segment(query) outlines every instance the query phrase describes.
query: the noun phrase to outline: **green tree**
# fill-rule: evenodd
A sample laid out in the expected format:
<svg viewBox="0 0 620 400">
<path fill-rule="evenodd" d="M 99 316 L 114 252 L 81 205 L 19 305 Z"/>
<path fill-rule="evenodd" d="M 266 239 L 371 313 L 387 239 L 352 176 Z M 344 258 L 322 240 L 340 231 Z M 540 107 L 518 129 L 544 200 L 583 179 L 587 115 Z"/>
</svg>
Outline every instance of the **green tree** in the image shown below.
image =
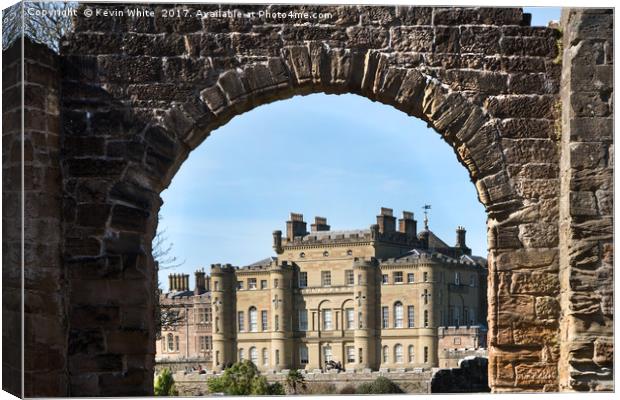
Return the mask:
<svg viewBox="0 0 620 400">
<path fill-rule="evenodd" d="M 270 385 L 264 376 L 261 376 L 256 366 L 250 360 L 245 360 L 234 364 L 229 368 L 225 369 L 221 376 L 208 379 L 207 384 L 210 393 L 222 393 L 228 395 L 274 395 L 285 394 L 281 384 L 276 383 Z"/>
<path fill-rule="evenodd" d="M 290 370 L 286 378 L 286 386 L 289 393 L 294 394 L 298 394 L 299 389 L 306 390 L 306 383 L 303 375 L 297 370 Z"/>
<path fill-rule="evenodd" d="M 178 391 L 177 391 L 172 373 L 170 369 L 165 368 L 155 377 L 154 388 L 154 394 L 157 396 L 174 396 L 178 395 Z"/>
</svg>

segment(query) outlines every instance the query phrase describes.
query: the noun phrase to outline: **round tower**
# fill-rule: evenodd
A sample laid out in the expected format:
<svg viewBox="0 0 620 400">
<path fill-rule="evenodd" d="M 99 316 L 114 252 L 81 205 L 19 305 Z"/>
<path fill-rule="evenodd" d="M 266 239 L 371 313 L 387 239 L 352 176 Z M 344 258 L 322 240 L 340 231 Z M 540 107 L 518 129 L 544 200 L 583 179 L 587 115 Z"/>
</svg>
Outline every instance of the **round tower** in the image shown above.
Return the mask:
<svg viewBox="0 0 620 400">
<path fill-rule="evenodd" d="M 285 262 L 280 264 L 277 260 L 271 267 L 270 275 L 271 283 L 270 287 L 271 307 L 271 324 L 272 328 L 271 337 L 271 356 L 270 363 L 273 369 L 277 371 L 284 369 L 289 369 L 293 365 L 292 360 L 292 345 L 291 341 L 292 319 L 292 268 Z"/>
<path fill-rule="evenodd" d="M 211 299 L 213 318 L 212 332 L 213 354 L 213 371 L 220 372 L 235 361 L 235 347 L 236 333 L 234 316 L 236 315 L 234 285 L 235 279 L 234 269 L 229 265 L 224 265 L 216 264 L 211 266 L 211 274 L 212 290 Z"/>
<path fill-rule="evenodd" d="M 357 370 L 372 369 L 375 367 L 376 360 L 376 342 L 374 332 L 376 308 L 375 294 L 376 274 L 376 261 L 374 258 L 370 260 L 355 260 L 353 265 L 354 275 L 354 295 L 355 307 L 357 318 L 357 324 L 354 334 L 354 343 L 356 350 Z"/>
<path fill-rule="evenodd" d="M 420 286 L 420 296 L 421 322 L 419 332 L 420 338 L 418 351 L 421 356 L 421 360 L 424 365 L 428 367 L 438 367 L 437 346 L 438 339 L 437 332 L 438 323 L 436 317 L 439 313 L 435 311 L 439 307 L 435 291 L 435 285 L 437 268 L 433 268 L 433 263 L 422 266 L 421 270 L 423 274 L 423 281 Z"/>
</svg>

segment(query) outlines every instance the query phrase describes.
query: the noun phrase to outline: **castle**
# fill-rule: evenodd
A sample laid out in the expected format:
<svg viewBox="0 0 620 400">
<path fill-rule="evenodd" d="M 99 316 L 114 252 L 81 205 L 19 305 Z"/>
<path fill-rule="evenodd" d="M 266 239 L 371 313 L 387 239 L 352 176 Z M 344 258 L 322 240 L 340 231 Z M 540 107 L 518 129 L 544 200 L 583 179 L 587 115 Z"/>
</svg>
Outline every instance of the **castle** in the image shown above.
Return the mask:
<svg viewBox="0 0 620 400">
<path fill-rule="evenodd" d="M 486 260 L 472 255 L 466 244 L 466 233 L 463 227 L 457 227 L 455 246 L 449 246 L 430 230 L 426 217 L 424 229 L 417 233 L 417 222 L 411 212 L 404 212 L 398 223 L 391 209 L 382 208 L 376 222 L 368 230 L 332 231 L 325 218 L 316 217 L 309 233 L 302 214 L 291 213 L 284 237 L 281 231 L 273 231 L 273 249 L 277 255 L 240 268 L 219 264 L 211 265 L 209 293 L 199 295 L 210 299 L 211 333 L 209 344 L 210 369 L 216 372 L 239 360 L 249 359 L 262 371 L 279 371 L 288 369 L 325 370 L 326 365 L 338 363 L 347 371 L 398 370 L 438 367 L 443 354 L 450 350 L 486 348 Z M 189 303 L 204 304 L 191 299 L 200 289 L 190 292 L 184 274 L 184 286 L 163 296 L 169 302 Z M 177 349 L 180 356 L 182 345 L 199 347 L 193 339 L 171 339 L 164 333 L 157 350 L 160 357 L 160 349 Z M 177 336 L 187 335 L 190 330 L 179 326 Z M 188 320 L 194 324 L 198 317 L 191 316 Z"/>
</svg>

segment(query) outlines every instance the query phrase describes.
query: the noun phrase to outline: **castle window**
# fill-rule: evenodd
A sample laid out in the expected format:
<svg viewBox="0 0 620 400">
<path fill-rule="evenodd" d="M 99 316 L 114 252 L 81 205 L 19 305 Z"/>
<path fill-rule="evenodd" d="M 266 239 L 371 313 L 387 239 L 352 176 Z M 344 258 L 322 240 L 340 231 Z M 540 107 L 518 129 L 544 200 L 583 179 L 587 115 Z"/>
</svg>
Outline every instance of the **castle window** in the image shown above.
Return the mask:
<svg viewBox="0 0 620 400">
<path fill-rule="evenodd" d="M 363 324 L 362 311 L 358 312 L 358 328 L 360 329 L 364 329 Z"/>
<path fill-rule="evenodd" d="M 245 356 L 244 349 L 239 349 L 238 353 L 238 357 L 239 361 L 243 361 Z"/>
<path fill-rule="evenodd" d="M 345 279 L 346 285 L 354 285 L 354 274 L 353 270 L 345 270 Z"/>
<path fill-rule="evenodd" d="M 389 326 L 389 308 L 385 306 L 383 307 L 382 308 L 382 328 L 388 328 Z"/>
<path fill-rule="evenodd" d="M 454 326 L 458 327 L 459 325 L 460 327 L 460 310 L 457 306 L 454 310 Z"/>
<path fill-rule="evenodd" d="M 346 349 L 346 355 L 347 359 L 346 362 L 349 363 L 354 363 L 355 361 L 355 347 L 353 346 L 347 346 Z"/>
<path fill-rule="evenodd" d="M 429 327 L 429 315 L 428 310 L 425 310 L 424 313 L 424 328 Z"/>
<path fill-rule="evenodd" d="M 258 353 L 256 348 L 255 347 L 251 347 L 249 350 L 249 354 L 250 360 L 254 365 L 258 365 Z"/>
<path fill-rule="evenodd" d="M 307 286 L 307 272 L 300 272 L 299 275 L 298 280 L 298 284 L 299 288 L 306 288 Z"/>
<path fill-rule="evenodd" d="M 302 345 L 299 349 L 299 352 L 300 364 L 308 364 L 309 360 L 308 359 L 308 349 L 307 347 Z"/>
<path fill-rule="evenodd" d="M 426 345 L 424 348 L 424 363 L 428 363 L 429 357 L 429 349 Z"/>
<path fill-rule="evenodd" d="M 206 351 L 210 349 L 210 342 L 211 341 L 207 340 L 211 338 L 208 336 L 199 336 L 199 345 L 200 351 Z"/>
<path fill-rule="evenodd" d="M 407 310 L 408 312 L 408 328 L 413 328 L 415 327 L 415 323 L 414 306 L 409 305 Z"/>
<path fill-rule="evenodd" d="M 274 279 L 274 285 L 273 283 L 274 288 L 278 288 L 279 286 L 279 281 L 278 279 Z"/>
<path fill-rule="evenodd" d="M 258 324 L 257 317 L 258 319 L 257 310 L 255 307 L 250 307 L 249 312 L 249 330 L 252 332 L 257 332 L 258 330 Z"/>
<path fill-rule="evenodd" d="M 280 353 L 278 349 L 276 349 L 275 352 L 275 362 L 276 366 L 280 364 Z"/>
<path fill-rule="evenodd" d="M 324 345 L 323 350 L 324 362 L 329 362 L 333 360 L 332 348 L 329 344 L 325 346 Z"/>
<path fill-rule="evenodd" d="M 241 312 L 238 312 L 238 330 L 239 332 L 243 332 L 245 330 L 244 323 L 244 315 L 243 311 L 239 311 Z"/>
<path fill-rule="evenodd" d="M 243 281 L 237 281 L 237 290 L 243 290 L 244 286 Z"/>
<path fill-rule="evenodd" d="M 403 272 L 401 271 L 397 271 L 393 273 L 393 280 L 395 284 L 399 284 L 403 283 Z"/>
<path fill-rule="evenodd" d="M 471 287 L 475 287 L 475 280 L 476 276 L 473 274 L 471 274 L 470 277 L 470 285 Z"/>
<path fill-rule="evenodd" d="M 321 274 L 322 286 L 331 286 L 331 271 L 321 271 Z"/>
<path fill-rule="evenodd" d="M 394 328 L 402 328 L 403 326 L 403 304 L 400 302 L 396 302 L 394 305 Z"/>
<path fill-rule="evenodd" d="M 352 308 L 347 308 L 346 310 L 345 308 L 346 324 L 346 329 L 349 330 L 354 329 L 354 309 Z"/>
<path fill-rule="evenodd" d="M 347 256 L 352 256 L 353 254 L 352 250 L 347 250 Z"/>
<path fill-rule="evenodd" d="M 303 252 L 302 251 L 299 255 L 300 258 L 305 258 L 305 253 Z"/>
<path fill-rule="evenodd" d="M 277 331 L 279 330 L 279 317 L 277 314 L 274 319 L 274 330 Z"/>
<path fill-rule="evenodd" d="M 454 284 L 456 285 L 460 285 L 460 272 L 455 272 L 454 280 Z"/>
<path fill-rule="evenodd" d="M 172 333 L 170 333 L 167 335 L 168 347 L 168 351 L 172 352 L 173 350 L 174 352 L 174 337 Z"/>
<path fill-rule="evenodd" d="M 179 336 L 175 336 L 175 351 L 177 351 L 178 353 L 180 346 L 180 340 Z"/>
<path fill-rule="evenodd" d="M 329 252 L 328 251 L 324 251 L 323 254 L 324 257 L 328 257 L 329 256 Z"/>
<path fill-rule="evenodd" d="M 383 346 L 382 351 L 382 361 L 383 363 L 387 363 L 388 361 L 389 351 L 388 346 Z"/>
<path fill-rule="evenodd" d="M 219 319 L 217 316 L 215 319 L 215 332 L 219 332 Z"/>
<path fill-rule="evenodd" d="M 388 284 L 389 281 L 388 276 L 387 274 L 382 274 L 382 284 Z"/>
<path fill-rule="evenodd" d="M 260 283 L 260 288 L 264 290 L 265 289 L 267 289 L 267 280 L 261 280 Z"/>
<path fill-rule="evenodd" d="M 262 330 L 264 331 L 268 330 L 268 314 L 266 310 L 262 310 L 261 313 L 261 320 Z"/>
<path fill-rule="evenodd" d="M 214 291 L 219 291 L 219 281 L 215 281 L 214 284 Z"/>
<path fill-rule="evenodd" d="M 198 322 L 201 323 L 206 323 L 210 321 L 211 319 L 211 309 L 209 308 L 199 308 L 198 311 Z"/>
<path fill-rule="evenodd" d="M 323 311 L 323 329 L 326 330 L 332 330 L 333 328 L 332 314 L 332 310 L 328 309 L 324 310 Z"/>
<path fill-rule="evenodd" d="M 428 272 L 423 272 L 423 280 L 424 282 L 428 282 Z"/>
<path fill-rule="evenodd" d="M 249 278 L 248 281 L 248 289 L 252 289 L 253 290 L 257 288 L 257 279 L 255 278 Z"/>
<path fill-rule="evenodd" d="M 414 273 L 408 273 L 407 276 L 407 282 L 410 283 L 414 283 L 415 281 L 415 277 Z"/>
<path fill-rule="evenodd" d="M 475 315 L 473 307 L 470 311 L 470 325 L 475 325 L 477 322 L 475 318 Z"/>
<path fill-rule="evenodd" d="M 308 329 L 308 321 L 307 310 L 303 309 L 305 310 L 299 310 L 299 330 L 302 331 L 307 331 Z"/>
<path fill-rule="evenodd" d="M 423 293 L 424 300 L 424 304 L 428 304 L 428 298 L 430 295 L 428 294 L 428 290 L 426 289 L 424 289 L 424 295 Z"/>
<path fill-rule="evenodd" d="M 463 320 L 466 325 L 469 323 L 469 311 L 466 306 L 465 308 L 464 306 L 463 315 Z"/>
<path fill-rule="evenodd" d="M 396 363 L 403 363 L 403 348 L 401 344 L 396 344 L 394 348 L 394 359 Z"/>
<path fill-rule="evenodd" d="M 263 365 L 267 366 L 268 364 L 268 352 L 267 348 L 263 348 L 262 351 L 262 361 Z"/>
<path fill-rule="evenodd" d="M 215 361 L 216 365 L 220 365 L 219 356 L 219 351 L 216 351 L 215 357 Z"/>
<path fill-rule="evenodd" d="M 415 359 L 414 352 L 414 347 L 413 345 L 409 345 L 408 348 L 408 361 L 409 363 L 413 363 Z"/>
</svg>

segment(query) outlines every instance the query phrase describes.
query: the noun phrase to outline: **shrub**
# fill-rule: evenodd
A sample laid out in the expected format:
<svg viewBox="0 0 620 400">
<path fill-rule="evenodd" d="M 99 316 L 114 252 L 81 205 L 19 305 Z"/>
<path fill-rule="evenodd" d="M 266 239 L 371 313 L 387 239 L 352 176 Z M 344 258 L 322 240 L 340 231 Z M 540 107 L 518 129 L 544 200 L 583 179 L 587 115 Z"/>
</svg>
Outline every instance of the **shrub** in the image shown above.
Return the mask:
<svg viewBox="0 0 620 400">
<path fill-rule="evenodd" d="M 178 395 L 178 391 L 177 391 L 172 373 L 170 369 L 165 368 L 155 377 L 154 388 L 154 394 L 157 396 L 174 396 Z"/>
<path fill-rule="evenodd" d="M 392 381 L 387 378 L 383 377 L 378 377 L 372 382 L 367 382 L 362 384 L 357 387 L 356 392 L 358 394 L 384 394 L 399 393 L 403 393 L 402 389 Z"/>
<path fill-rule="evenodd" d="M 342 394 L 356 394 L 356 389 L 354 385 L 349 384 L 341 388 L 339 393 Z"/>
</svg>

